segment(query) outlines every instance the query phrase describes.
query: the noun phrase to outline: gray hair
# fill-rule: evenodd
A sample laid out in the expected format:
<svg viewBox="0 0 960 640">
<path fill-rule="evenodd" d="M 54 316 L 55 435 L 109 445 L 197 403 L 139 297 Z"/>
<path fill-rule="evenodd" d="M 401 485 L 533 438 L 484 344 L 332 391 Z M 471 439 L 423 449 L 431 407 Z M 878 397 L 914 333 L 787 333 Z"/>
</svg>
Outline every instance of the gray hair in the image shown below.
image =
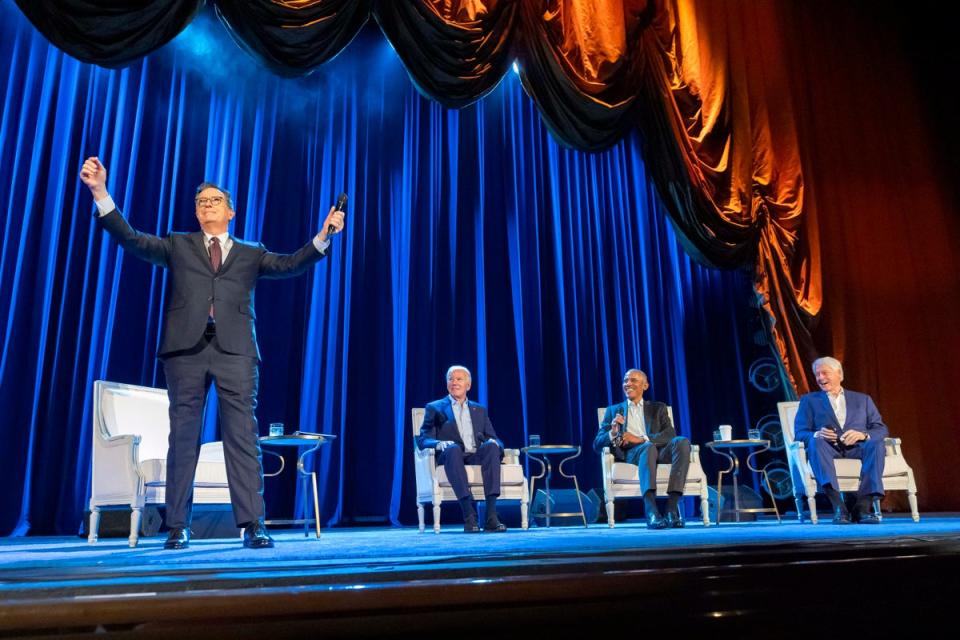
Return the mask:
<svg viewBox="0 0 960 640">
<path fill-rule="evenodd" d="M 210 188 L 216 189 L 222 193 L 226 200 L 227 208 L 233 211 L 234 209 L 234 205 L 231 193 L 216 183 L 204 181 L 196 189 L 195 199 L 204 190 Z"/>
<path fill-rule="evenodd" d="M 453 372 L 458 370 L 463 371 L 466 373 L 468 380 L 472 381 L 472 376 L 470 370 L 466 367 L 462 365 L 453 365 L 448 368 L 445 380 L 449 380 Z"/>
<path fill-rule="evenodd" d="M 647 375 L 643 370 L 632 368 L 627 370 L 624 374 L 624 378 L 628 377 L 630 374 L 635 373 L 642 375 L 645 380 L 650 381 Z"/>
<path fill-rule="evenodd" d="M 819 365 L 825 365 L 839 372 L 842 378 L 843 374 L 843 370 L 842 363 L 838 360 L 829 356 L 821 357 L 815 360 L 812 364 L 812 370 L 815 375 Z"/>
</svg>

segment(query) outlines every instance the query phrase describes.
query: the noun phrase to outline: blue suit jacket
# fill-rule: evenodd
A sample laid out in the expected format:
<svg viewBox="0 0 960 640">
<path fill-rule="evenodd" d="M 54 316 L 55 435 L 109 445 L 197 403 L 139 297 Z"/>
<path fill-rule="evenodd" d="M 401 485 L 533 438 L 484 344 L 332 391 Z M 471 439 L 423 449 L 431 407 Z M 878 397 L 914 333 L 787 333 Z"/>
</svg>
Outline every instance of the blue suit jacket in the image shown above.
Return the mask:
<svg viewBox="0 0 960 640">
<path fill-rule="evenodd" d="M 420 433 L 416 440 L 417 448 L 422 449 L 434 449 L 439 441 L 452 441 L 465 448 L 459 429 L 454 418 L 453 411 L 449 397 L 445 397 L 426 405 L 423 422 L 420 428 Z M 496 440 L 502 452 L 503 445 L 493 428 L 486 408 L 473 401 L 467 400 L 476 441 L 474 445 L 477 448 L 489 439 Z"/>
<path fill-rule="evenodd" d="M 829 402 L 826 392 L 818 391 L 806 394 L 801 398 L 795 420 L 794 429 L 795 439 L 806 442 L 810 438 L 822 427 L 832 427 L 841 431 L 854 430 L 866 433 L 872 438 L 882 439 L 888 436 L 888 429 L 874 403 L 869 395 L 844 389 L 846 404 L 846 420 L 844 425 L 840 425 Z"/>
</svg>

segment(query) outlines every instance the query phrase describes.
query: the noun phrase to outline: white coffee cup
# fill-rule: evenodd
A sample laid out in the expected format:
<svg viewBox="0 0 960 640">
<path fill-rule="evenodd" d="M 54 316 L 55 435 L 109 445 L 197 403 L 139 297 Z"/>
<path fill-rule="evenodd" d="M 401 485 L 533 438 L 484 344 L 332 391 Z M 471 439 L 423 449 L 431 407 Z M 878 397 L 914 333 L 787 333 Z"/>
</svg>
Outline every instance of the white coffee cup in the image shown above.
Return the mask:
<svg viewBox="0 0 960 640">
<path fill-rule="evenodd" d="M 719 430 L 721 434 L 721 439 L 727 441 L 732 440 L 732 425 L 719 425 Z"/>
</svg>

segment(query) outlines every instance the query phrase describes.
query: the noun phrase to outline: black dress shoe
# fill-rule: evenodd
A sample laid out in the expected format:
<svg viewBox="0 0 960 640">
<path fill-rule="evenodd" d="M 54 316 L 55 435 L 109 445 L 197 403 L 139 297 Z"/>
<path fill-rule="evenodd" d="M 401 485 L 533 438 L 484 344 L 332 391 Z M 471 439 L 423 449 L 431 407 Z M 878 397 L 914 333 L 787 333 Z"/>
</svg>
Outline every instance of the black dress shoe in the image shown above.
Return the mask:
<svg viewBox="0 0 960 640">
<path fill-rule="evenodd" d="M 660 530 L 668 527 L 667 521 L 658 513 L 647 513 L 647 529 Z"/>
<path fill-rule="evenodd" d="M 464 533 L 479 533 L 482 531 L 478 524 L 476 518 L 466 518 L 464 522 Z"/>
<path fill-rule="evenodd" d="M 174 528 L 169 531 L 167 539 L 164 544 L 163 548 L 169 550 L 186 549 L 189 545 L 191 533 L 190 528 Z"/>
<path fill-rule="evenodd" d="M 679 512 L 672 511 L 667 513 L 665 520 L 668 528 L 682 528 L 685 526 L 685 522 Z"/>
<path fill-rule="evenodd" d="M 871 524 L 875 525 L 881 523 L 881 519 L 875 512 L 871 511 L 861 511 L 856 514 L 856 523 L 861 524 Z"/>
<path fill-rule="evenodd" d="M 844 525 L 852 524 L 849 512 L 843 504 L 834 508 L 833 524 Z"/>
<path fill-rule="evenodd" d="M 273 548 L 274 542 L 270 536 L 263 521 L 256 521 L 246 526 L 243 533 L 243 546 L 247 548 L 257 549 L 266 548 Z"/>
<path fill-rule="evenodd" d="M 489 522 L 485 523 L 484 530 L 485 533 L 501 533 L 507 531 L 507 527 L 499 521 L 494 522 Z"/>
</svg>

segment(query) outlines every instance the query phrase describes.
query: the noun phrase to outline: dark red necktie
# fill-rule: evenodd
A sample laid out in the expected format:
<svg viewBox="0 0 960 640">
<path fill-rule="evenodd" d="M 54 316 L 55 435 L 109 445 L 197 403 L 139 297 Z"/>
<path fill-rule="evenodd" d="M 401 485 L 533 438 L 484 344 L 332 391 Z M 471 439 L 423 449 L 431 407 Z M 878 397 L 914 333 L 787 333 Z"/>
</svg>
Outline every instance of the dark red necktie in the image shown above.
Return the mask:
<svg viewBox="0 0 960 640">
<path fill-rule="evenodd" d="M 222 263 L 222 253 L 219 238 L 215 236 L 211 238 L 209 248 L 209 255 L 210 263 L 214 273 L 218 272 Z M 214 306 L 211 301 L 209 316 L 212 320 L 214 317 Z"/>
</svg>

